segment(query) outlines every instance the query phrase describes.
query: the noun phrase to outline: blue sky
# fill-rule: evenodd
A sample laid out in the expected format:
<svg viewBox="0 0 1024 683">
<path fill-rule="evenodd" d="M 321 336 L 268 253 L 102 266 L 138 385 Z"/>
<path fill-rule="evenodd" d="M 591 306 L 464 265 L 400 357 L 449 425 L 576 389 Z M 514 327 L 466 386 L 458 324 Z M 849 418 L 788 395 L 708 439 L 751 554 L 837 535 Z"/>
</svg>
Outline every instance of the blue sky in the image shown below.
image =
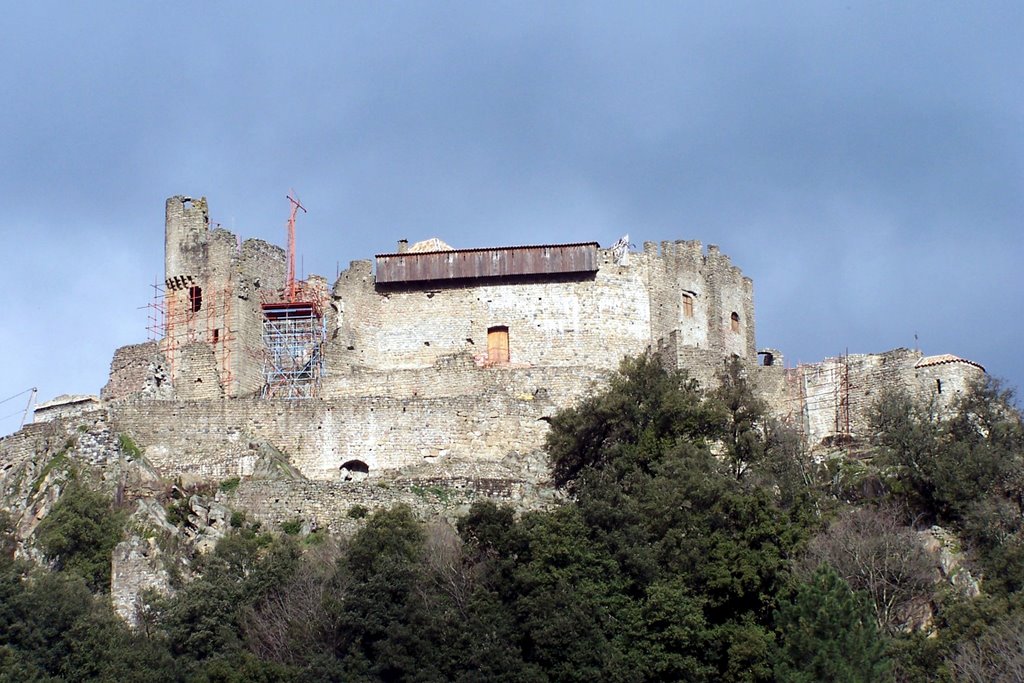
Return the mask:
<svg viewBox="0 0 1024 683">
<path fill-rule="evenodd" d="M 457 247 L 591 240 L 609 244 L 628 231 L 633 242 L 691 238 L 718 244 L 754 281 L 759 345 L 781 348 L 789 363 L 904 346 L 971 358 L 1019 388 L 1024 382 L 1021 262 L 1024 252 L 1024 8 L 1021 2 L 929 2 L 418 3 L 32 2 L 5 7 L 0 45 L 0 189 L 4 207 L 0 217 L 0 400 L 36 385 L 43 401 L 62 393 L 99 393 L 115 347 L 144 340 L 150 284 L 162 277 L 163 200 L 172 194 L 207 195 L 213 220 L 242 235 L 283 243 L 288 191 L 294 187 L 310 212 L 300 218 L 299 250 L 305 270 L 333 277 L 349 261 L 392 249 L 396 239 L 438 236 Z M 17 428 L 21 399 L 0 404 L 0 434 Z"/>
</svg>

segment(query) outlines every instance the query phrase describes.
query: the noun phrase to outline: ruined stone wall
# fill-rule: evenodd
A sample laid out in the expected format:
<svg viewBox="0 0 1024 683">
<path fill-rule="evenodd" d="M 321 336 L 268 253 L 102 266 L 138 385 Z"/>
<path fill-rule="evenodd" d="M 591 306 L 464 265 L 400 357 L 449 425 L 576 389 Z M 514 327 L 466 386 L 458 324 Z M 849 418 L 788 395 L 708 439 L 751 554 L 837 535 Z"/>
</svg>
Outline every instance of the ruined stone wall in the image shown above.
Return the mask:
<svg viewBox="0 0 1024 683">
<path fill-rule="evenodd" d="M 687 242 L 663 242 L 659 248 L 652 242 L 644 242 L 644 254 L 631 255 L 631 262 L 639 261 L 645 263 L 648 271 L 648 288 L 652 309 L 651 339 L 661 341 L 673 336 L 672 343 L 678 346 L 684 345 L 700 348 L 709 348 L 711 321 L 714 317 L 713 302 L 714 296 L 706 279 L 704 251 L 699 241 Z M 684 310 L 683 295 L 690 296 L 691 306 Z"/>
<path fill-rule="evenodd" d="M 925 367 L 914 367 L 913 380 L 910 384 L 912 394 L 918 397 L 934 399 L 940 411 L 952 409 L 957 401 L 966 394 L 975 383 L 983 380 L 984 370 L 975 364 L 968 362 L 948 362 Z"/>
<path fill-rule="evenodd" d="M 115 401 L 130 397 L 161 398 L 172 398 L 173 392 L 167 362 L 156 341 L 117 348 L 112 360 L 108 382 L 101 391 L 100 398 L 105 401 Z"/>
<path fill-rule="evenodd" d="M 398 399 L 379 397 L 300 401 L 240 399 L 189 401 L 126 401 L 112 406 L 112 419 L 118 430 L 126 432 L 144 449 L 148 460 L 164 474 L 187 473 L 214 479 L 249 474 L 256 459 L 255 444 L 264 440 L 286 454 L 304 477 L 321 480 L 336 480 L 343 477 L 341 466 L 354 459 L 365 463 L 372 473 L 430 464 L 448 468 L 454 461 L 474 462 L 483 476 L 490 470 L 505 472 L 503 463 L 539 450 L 549 427 L 544 419 L 557 409 L 551 401 L 531 395 L 513 396 L 503 392 L 489 395 L 425 399 Z"/>
<path fill-rule="evenodd" d="M 213 351 L 219 384 L 228 396 L 251 395 L 258 391 L 263 382 L 261 293 L 283 289 L 285 276 L 285 256 L 281 249 L 260 240 L 248 240 L 242 245 L 236 236 L 227 230 L 210 228 L 206 201 L 177 196 L 166 200 L 165 309 L 167 324 L 167 334 L 161 345 L 176 385 L 182 372 L 182 362 L 194 361 L 195 351 L 190 351 L 191 358 L 183 358 L 185 347 L 197 343 L 207 344 Z M 186 387 L 182 396 L 195 397 L 194 387 Z M 195 377 L 182 379 L 188 383 Z"/>
<path fill-rule="evenodd" d="M 745 359 L 754 359 L 756 355 L 752 281 L 744 276 L 715 245 L 709 245 L 705 254 L 700 241 L 661 242 L 660 248 L 652 242 L 645 243 L 642 258 L 648 263 L 652 316 L 652 340 L 666 339 L 674 330 L 679 332 L 674 343 L 677 347 L 689 347 L 713 351 L 723 357 L 735 355 Z M 692 299 L 692 315 L 683 304 L 684 294 Z M 733 328 L 732 313 L 738 315 L 738 324 Z"/>
<path fill-rule="evenodd" d="M 26 423 L 18 432 L 0 438 L 0 482 L 11 471 L 27 461 L 31 460 L 51 446 L 59 446 L 56 440 L 66 438 L 59 430 L 60 425 L 53 422 Z"/>
<path fill-rule="evenodd" d="M 650 321 L 644 274 L 640 269 L 603 265 L 593 279 L 556 281 L 500 282 L 487 281 L 465 286 L 399 291 L 376 291 L 368 262 L 356 262 L 340 277 L 334 289 L 335 300 L 342 312 L 336 336 L 346 353 L 328 356 L 329 369 L 345 363 L 376 369 L 426 368 L 445 356 L 464 353 L 486 360 L 488 328 L 507 326 L 511 364 L 541 367 L 588 365 L 604 368 L 616 368 L 623 356 L 641 353 L 650 343 Z"/>
<path fill-rule="evenodd" d="M 263 318 L 261 306 L 262 296 L 284 290 L 287 266 L 285 252 L 280 248 L 261 240 L 250 239 L 243 242 L 235 270 L 232 326 L 222 351 L 227 355 L 224 365 L 231 368 L 228 396 L 251 396 L 257 394 L 264 383 L 263 352 Z"/>
<path fill-rule="evenodd" d="M 331 326 L 328 367 L 355 366 L 382 370 L 427 367 L 444 357 L 459 353 L 486 359 L 487 329 L 497 326 L 508 326 L 511 364 L 537 367 L 584 366 L 614 370 L 625 355 L 636 355 L 676 332 L 676 344 L 747 358 L 755 358 L 752 284 L 712 245 L 705 256 L 699 242 L 665 242 L 660 251 L 650 242 L 642 254 L 632 254 L 620 265 L 609 250 L 599 250 L 599 270 L 592 278 L 495 281 L 481 281 L 457 286 L 425 285 L 403 289 L 375 287 L 370 261 L 355 261 L 339 278 L 333 291 L 337 322 Z M 682 294 L 692 296 L 692 312 L 682 307 Z M 731 330 L 731 313 L 736 311 L 741 320 L 736 331 Z"/>
<path fill-rule="evenodd" d="M 430 367 L 379 371 L 350 366 L 332 370 L 322 384 L 322 396 L 329 399 L 376 396 L 396 398 L 492 396 L 499 393 L 530 400 L 537 398 L 551 401 L 554 405 L 567 406 L 603 385 L 610 371 L 605 371 L 586 365 L 571 367 L 545 367 L 481 366 L 468 352 L 440 358 Z"/>
<path fill-rule="evenodd" d="M 349 514 L 357 505 L 372 510 L 401 503 L 408 504 L 420 518 L 427 519 L 438 516 L 454 517 L 467 511 L 472 502 L 483 499 L 497 500 L 520 509 L 535 509 L 556 501 L 557 495 L 551 489 L 537 489 L 521 481 L 441 476 L 431 479 L 332 483 L 327 482 L 251 480 L 243 482 L 232 494 L 219 494 L 218 498 L 232 508 L 246 511 L 250 517 L 271 528 L 279 528 L 285 521 L 302 520 L 314 528 L 325 528 L 334 533 L 354 531 L 361 522 Z"/>
<path fill-rule="evenodd" d="M 218 361 L 213 345 L 196 341 L 184 344 L 175 351 L 174 386 L 176 397 L 188 400 L 206 399 L 210 400 L 222 398 L 224 393 Z"/>
<path fill-rule="evenodd" d="M 209 220 L 206 198 L 194 199 L 179 195 L 167 199 L 165 205 L 165 278 L 169 280 L 168 287 L 179 289 L 186 286 L 190 278 L 194 279 L 199 273 L 204 259 Z"/>
<path fill-rule="evenodd" d="M 74 396 L 63 396 L 46 403 L 38 405 L 33 412 L 33 421 L 37 423 L 77 417 L 96 410 L 101 406 L 98 397 L 86 395 L 76 395 Z"/>
<path fill-rule="evenodd" d="M 886 389 L 903 390 L 918 401 L 934 401 L 940 410 L 948 409 L 972 382 L 984 376 L 984 370 L 972 363 L 962 361 L 945 363 L 927 367 L 916 367 L 923 357 L 919 351 L 902 348 L 879 354 L 853 354 L 827 359 L 819 363 L 802 365 L 795 370 L 800 381 L 795 387 L 801 392 L 799 399 L 804 407 L 804 429 L 808 443 L 813 446 L 836 434 L 848 434 L 855 438 L 864 438 L 870 431 L 869 418 L 871 407 Z"/>
</svg>

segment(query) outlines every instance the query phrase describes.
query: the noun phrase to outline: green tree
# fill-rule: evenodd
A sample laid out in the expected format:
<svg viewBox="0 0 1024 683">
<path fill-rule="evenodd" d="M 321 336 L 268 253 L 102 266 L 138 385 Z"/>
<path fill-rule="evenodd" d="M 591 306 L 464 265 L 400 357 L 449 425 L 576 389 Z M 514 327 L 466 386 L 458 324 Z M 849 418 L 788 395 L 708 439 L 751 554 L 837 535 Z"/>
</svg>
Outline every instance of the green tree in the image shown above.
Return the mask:
<svg viewBox="0 0 1024 683">
<path fill-rule="evenodd" d="M 934 402 L 918 403 L 903 391 L 887 391 L 872 408 L 871 421 L 882 456 L 882 462 L 896 467 L 901 480 L 907 484 L 912 502 L 925 516 L 945 522 L 962 520 L 974 506 L 995 495 L 1019 502 L 1024 494 L 1024 427 L 1021 414 L 1012 404 L 1013 395 L 996 380 L 988 378 L 974 386 L 954 404 L 952 414 L 942 418 Z"/>
<path fill-rule="evenodd" d="M 922 520 L 931 520 L 954 527 L 961 535 L 985 574 L 987 589 L 1008 594 L 1024 588 L 1024 419 L 1013 403 L 1013 394 L 996 380 L 987 378 L 957 399 L 949 412 L 941 414 L 934 405 L 916 403 L 903 392 L 887 392 L 873 408 L 872 423 L 877 431 L 881 463 L 892 467 L 896 474 L 896 492 L 904 496 Z"/>
<path fill-rule="evenodd" d="M 425 537 L 424 529 L 408 506 L 400 505 L 373 514 L 355 536 L 345 554 L 339 561 L 339 593 L 327 603 L 335 628 L 332 638 L 336 655 L 343 663 L 348 678 L 399 680 L 419 669 L 427 679 L 437 679 L 437 674 L 430 675 L 431 649 L 415 626 L 418 595 L 415 590 L 422 580 L 422 555 Z"/>
<path fill-rule="evenodd" d="M 547 447 L 552 463 L 554 485 L 576 491 L 581 477 L 603 475 L 619 481 L 636 470 L 649 474 L 655 464 L 683 438 L 701 442 L 722 437 L 725 433 L 725 417 L 718 403 L 705 401 L 697 383 L 681 372 L 668 372 L 654 355 L 647 354 L 625 359 L 605 390 L 552 417 Z"/>
<path fill-rule="evenodd" d="M 711 394 L 712 398 L 721 404 L 726 418 L 724 439 L 726 458 L 732 475 L 740 480 L 752 465 L 759 464 L 765 459 L 767 447 L 765 440 L 767 405 L 755 396 L 748 382 L 742 362 L 736 357 L 726 362 L 724 369 L 718 374 L 719 385 Z"/>
<path fill-rule="evenodd" d="M 771 676 L 772 616 L 777 592 L 786 580 L 788 559 L 805 540 L 809 530 L 794 522 L 792 511 L 781 508 L 774 494 L 742 476 L 766 455 L 758 404 L 749 402 L 749 389 L 739 378 L 709 399 L 683 375 L 667 371 L 650 355 L 625 362 L 607 390 L 554 417 L 548 442 L 556 481 L 570 492 L 581 523 L 574 534 L 586 538 L 594 553 L 612 562 L 602 568 L 597 605 L 607 605 L 609 627 L 584 637 L 593 647 L 603 647 L 613 662 L 621 660 L 642 678 L 681 676 L 696 680 L 766 680 Z M 680 608 L 678 625 L 666 626 L 656 605 L 670 596 Z M 722 458 L 712 454 L 712 443 L 726 446 Z M 679 637 L 658 639 L 665 629 Z"/>
<path fill-rule="evenodd" d="M 39 525 L 36 531 L 36 540 L 45 555 L 59 571 L 66 571 L 82 577 L 93 591 L 108 592 L 110 587 L 111 567 L 111 553 L 122 537 L 124 515 L 112 508 L 112 500 L 105 495 L 89 488 L 87 484 L 77 479 L 71 479 L 50 512 Z"/>
<path fill-rule="evenodd" d="M 816 683 L 820 681 L 833 681 L 839 683 L 874 683 L 888 679 L 891 666 L 885 655 L 885 642 L 878 630 L 871 610 L 865 598 L 852 591 L 833 569 L 823 564 L 808 581 L 797 586 L 793 600 L 780 606 L 776 614 L 776 623 L 781 642 L 775 661 L 774 671 L 777 681 L 797 683 Z"/>
<path fill-rule="evenodd" d="M 234 530 L 219 542 L 212 553 L 202 559 L 198 566 L 199 575 L 164 606 L 159 621 L 167 636 L 173 653 L 187 661 L 199 661 L 219 657 L 238 657 L 243 649 L 243 620 L 251 606 L 272 592 L 281 590 L 298 566 L 299 551 L 297 542 L 291 537 L 275 537 L 247 528 Z"/>
</svg>

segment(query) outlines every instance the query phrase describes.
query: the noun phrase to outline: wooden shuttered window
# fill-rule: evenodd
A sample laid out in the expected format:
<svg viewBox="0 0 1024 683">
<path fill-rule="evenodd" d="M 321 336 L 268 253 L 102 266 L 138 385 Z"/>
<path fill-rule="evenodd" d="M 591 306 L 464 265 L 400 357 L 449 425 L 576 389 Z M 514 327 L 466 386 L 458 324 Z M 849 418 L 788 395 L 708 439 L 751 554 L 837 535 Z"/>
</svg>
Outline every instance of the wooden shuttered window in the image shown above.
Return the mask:
<svg viewBox="0 0 1024 683">
<path fill-rule="evenodd" d="M 487 340 L 488 358 L 488 362 L 493 364 L 508 363 L 510 359 L 509 348 L 508 326 L 496 326 L 488 329 Z"/>
<path fill-rule="evenodd" d="M 689 294 L 682 294 L 682 312 L 684 317 L 688 318 L 692 318 L 694 314 L 693 296 Z"/>
</svg>

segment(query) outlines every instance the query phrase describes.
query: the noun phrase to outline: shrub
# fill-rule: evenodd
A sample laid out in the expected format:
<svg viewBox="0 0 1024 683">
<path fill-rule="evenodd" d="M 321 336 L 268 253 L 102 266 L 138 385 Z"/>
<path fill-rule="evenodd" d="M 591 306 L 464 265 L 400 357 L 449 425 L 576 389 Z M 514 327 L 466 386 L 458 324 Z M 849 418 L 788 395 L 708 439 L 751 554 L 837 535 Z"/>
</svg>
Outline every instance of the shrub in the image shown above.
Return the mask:
<svg viewBox="0 0 1024 683">
<path fill-rule="evenodd" d="M 138 458 L 142 457 L 142 450 L 127 433 L 122 433 L 118 435 L 118 442 L 120 450 L 125 455 L 134 458 Z"/>
<path fill-rule="evenodd" d="M 121 540 L 124 521 L 124 515 L 113 510 L 111 499 L 102 493 L 91 490 L 80 481 L 72 480 L 49 513 L 40 524 L 36 532 L 38 543 L 44 554 L 59 570 L 73 573 L 83 578 L 93 591 L 109 591 L 111 564 L 111 554 L 115 545 Z"/>
</svg>

